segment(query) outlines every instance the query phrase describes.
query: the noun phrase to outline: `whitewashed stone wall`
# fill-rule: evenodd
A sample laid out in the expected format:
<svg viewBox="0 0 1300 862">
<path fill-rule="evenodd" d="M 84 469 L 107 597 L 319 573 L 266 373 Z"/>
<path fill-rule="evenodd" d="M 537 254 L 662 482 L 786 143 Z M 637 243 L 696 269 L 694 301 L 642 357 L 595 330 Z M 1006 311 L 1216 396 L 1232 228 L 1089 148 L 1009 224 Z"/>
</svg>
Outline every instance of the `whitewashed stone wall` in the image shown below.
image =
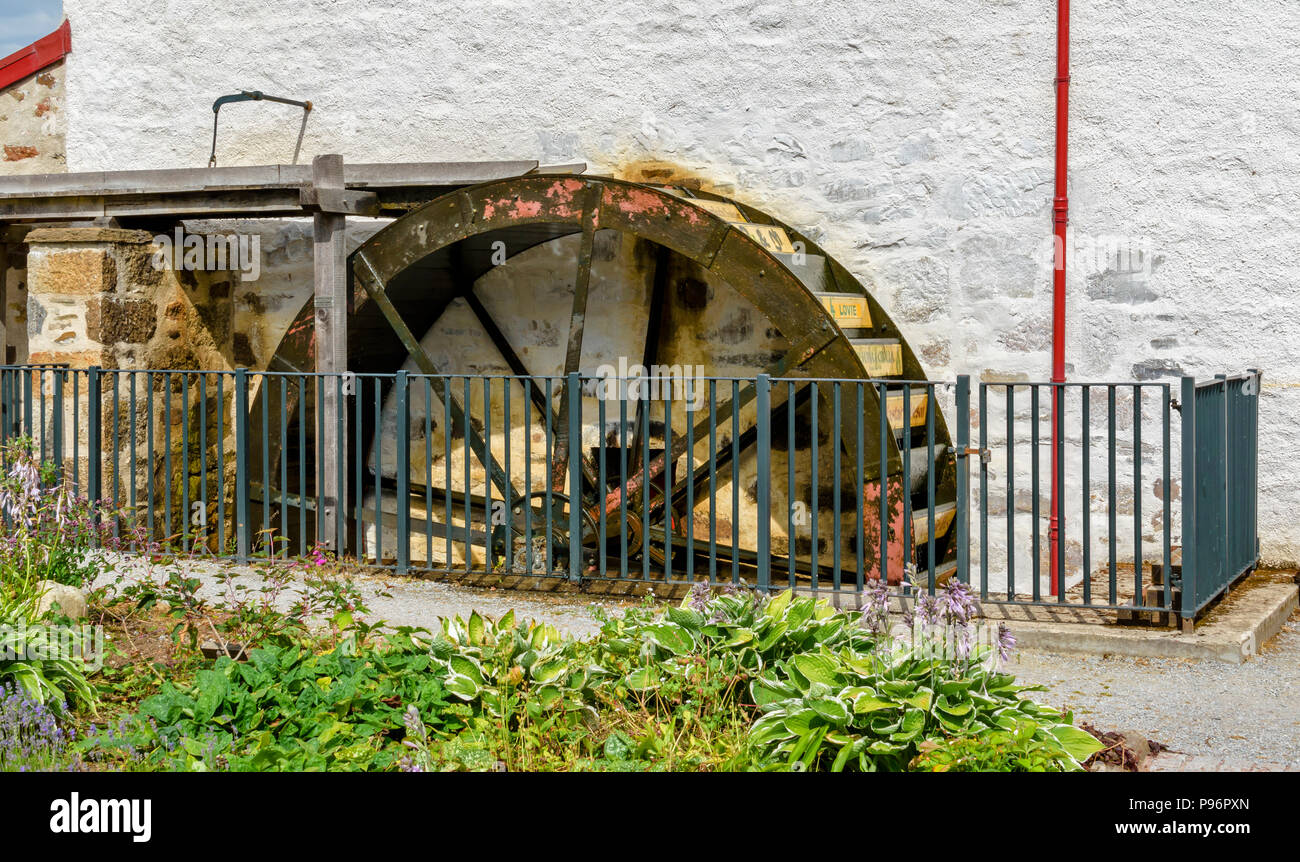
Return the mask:
<svg viewBox="0 0 1300 862">
<path fill-rule="evenodd" d="M 203 166 L 207 161 L 213 97 L 247 87 L 314 101 L 302 158 L 328 151 L 364 161 L 496 158 L 583 159 L 598 171 L 622 172 L 646 160 L 666 161 L 732 186 L 737 195 L 808 229 L 891 307 L 933 377 L 969 373 L 977 379 L 1046 379 L 1050 369 L 1050 287 L 1041 249 L 1050 229 L 1055 4 L 1038 0 L 915 0 L 911 2 L 578 2 L 418 4 L 396 8 L 369 0 L 272 4 L 65 0 L 78 43 L 67 63 L 70 170 Z M 1244 6 L 1208 0 L 1100 1 L 1074 7 L 1071 215 L 1080 242 L 1110 236 L 1143 253 L 1135 274 L 1106 263 L 1074 266 L 1070 274 L 1069 372 L 1077 379 L 1168 379 L 1255 367 L 1264 369 L 1260 528 L 1266 559 L 1300 560 L 1297 411 L 1300 277 L 1295 188 L 1300 177 L 1300 81 L 1292 72 L 1300 39 L 1300 9 L 1293 0 L 1261 0 Z M 224 109 L 217 157 L 223 165 L 288 161 L 301 114 L 288 106 L 243 104 Z M 1154 472 L 1143 482 L 1144 512 L 1155 512 Z"/>
<path fill-rule="evenodd" d="M 65 145 L 66 115 L 65 70 L 63 61 L 58 61 L 0 90 L 0 175 L 61 172 L 65 170 Z"/>
</svg>

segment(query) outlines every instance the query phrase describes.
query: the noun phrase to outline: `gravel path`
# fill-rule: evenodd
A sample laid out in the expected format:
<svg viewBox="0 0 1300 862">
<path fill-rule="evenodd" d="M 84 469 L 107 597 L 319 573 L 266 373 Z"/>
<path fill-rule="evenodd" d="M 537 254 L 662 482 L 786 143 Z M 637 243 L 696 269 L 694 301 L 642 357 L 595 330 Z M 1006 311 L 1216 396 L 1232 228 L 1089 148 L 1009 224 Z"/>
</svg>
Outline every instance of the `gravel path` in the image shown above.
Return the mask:
<svg viewBox="0 0 1300 862">
<path fill-rule="evenodd" d="M 1086 656 L 1021 652 L 1010 668 L 1021 680 L 1051 687 L 1042 699 L 1073 710 L 1077 720 L 1087 721 L 1105 730 L 1136 731 L 1169 746 L 1174 751 L 1195 757 L 1197 763 L 1218 763 L 1221 768 L 1254 768 L 1260 766 L 1300 768 L 1300 616 L 1298 612 L 1286 623 L 1282 632 L 1263 647 L 1262 654 L 1239 666 L 1217 662 Z"/>
<path fill-rule="evenodd" d="M 439 618 L 466 617 L 475 610 L 484 615 L 500 617 L 513 608 L 519 620 L 530 619 L 550 623 L 560 630 L 581 637 L 596 633 L 600 626 L 591 609 L 598 606 L 612 615 L 637 602 L 597 597 L 472 588 L 428 580 L 359 574 L 350 577 L 370 611 L 367 617 L 369 621 L 384 620 L 390 626 L 414 626 L 439 631 Z M 227 598 L 230 588 L 221 580 L 227 575 L 232 575 L 232 586 L 244 586 L 246 596 L 265 585 L 265 569 L 203 560 L 184 560 L 174 564 L 185 572 L 186 577 L 198 578 L 202 585 L 196 595 L 212 603 Z M 116 558 L 115 574 L 101 577 L 98 586 L 118 574 L 125 575 L 125 582 L 160 581 L 166 576 L 162 566 L 152 566 L 138 558 L 124 555 Z M 275 606 L 286 611 L 301 597 L 302 583 L 297 578 L 279 597 Z"/>
</svg>

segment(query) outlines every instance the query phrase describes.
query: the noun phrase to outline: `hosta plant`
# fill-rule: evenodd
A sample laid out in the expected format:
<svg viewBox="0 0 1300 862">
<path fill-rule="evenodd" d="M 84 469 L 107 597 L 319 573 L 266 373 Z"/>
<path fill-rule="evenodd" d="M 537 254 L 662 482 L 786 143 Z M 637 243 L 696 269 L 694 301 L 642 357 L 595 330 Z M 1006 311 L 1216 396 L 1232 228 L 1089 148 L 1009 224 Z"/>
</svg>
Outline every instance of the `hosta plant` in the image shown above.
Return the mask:
<svg viewBox="0 0 1300 862">
<path fill-rule="evenodd" d="M 920 755 L 952 747 L 952 740 L 975 740 L 971 744 L 1032 746 L 1038 766 L 1059 770 L 1076 770 L 1100 746 L 1091 735 L 1072 726 L 1071 716 L 1026 696 L 1042 687 L 1018 686 L 1012 675 L 998 672 L 997 664 L 1013 643 L 1004 628 L 998 628 L 995 644 L 982 644 L 973 599 L 962 582 L 953 580 L 938 597 L 923 596 L 911 618 L 912 628 L 901 633 L 889 631 L 879 610 L 889 597 L 878 587 L 870 596 L 856 622 L 872 631 L 876 640 L 869 650 L 826 644 L 781 660 L 750 683 L 750 694 L 764 712 L 749 736 L 757 761 L 772 769 L 894 771 L 906 769 Z"/>
</svg>

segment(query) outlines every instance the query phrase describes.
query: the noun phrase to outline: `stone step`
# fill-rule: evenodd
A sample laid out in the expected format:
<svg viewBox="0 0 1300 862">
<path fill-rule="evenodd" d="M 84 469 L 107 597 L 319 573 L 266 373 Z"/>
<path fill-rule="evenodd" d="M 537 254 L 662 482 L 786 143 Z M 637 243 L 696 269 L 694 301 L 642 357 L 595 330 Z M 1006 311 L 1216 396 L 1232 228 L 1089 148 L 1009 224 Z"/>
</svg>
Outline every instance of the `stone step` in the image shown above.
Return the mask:
<svg viewBox="0 0 1300 862">
<path fill-rule="evenodd" d="M 956 503 L 955 501 L 935 506 L 935 532 L 934 536 L 936 540 L 946 535 L 955 520 L 956 510 Z M 913 509 L 913 545 L 919 545 L 929 542 L 929 513 L 927 507 L 922 507 Z"/>
</svg>

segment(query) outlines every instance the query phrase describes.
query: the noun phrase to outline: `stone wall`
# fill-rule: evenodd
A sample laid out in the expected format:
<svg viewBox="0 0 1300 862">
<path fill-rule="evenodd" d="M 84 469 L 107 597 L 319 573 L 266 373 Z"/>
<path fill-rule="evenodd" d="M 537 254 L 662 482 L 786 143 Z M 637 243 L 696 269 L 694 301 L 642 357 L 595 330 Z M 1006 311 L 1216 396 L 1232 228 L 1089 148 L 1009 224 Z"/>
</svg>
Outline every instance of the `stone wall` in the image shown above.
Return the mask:
<svg viewBox="0 0 1300 862">
<path fill-rule="evenodd" d="M 154 501 L 160 523 L 168 510 L 174 518 L 156 536 L 176 535 L 188 522 L 183 502 L 202 498 L 197 489 L 206 478 L 210 499 L 229 498 L 233 474 L 221 476 L 213 472 L 218 449 L 233 464 L 231 379 L 225 377 L 224 400 L 216 399 L 217 383 L 213 374 L 202 388 L 196 375 L 149 376 L 124 373 L 146 369 L 229 371 L 234 368 L 235 295 L 240 281 L 238 271 L 192 271 L 159 266 L 153 234 L 144 231 L 103 228 L 37 228 L 26 235 L 29 288 L 27 292 L 28 361 L 33 364 L 64 364 L 73 369 L 104 368 L 101 422 L 103 495 L 119 503 Z M 88 473 L 88 377 L 75 371 L 66 374 L 63 390 L 64 466 L 84 478 Z M 33 386 L 51 406 L 58 374 L 46 371 Z M 52 439 L 53 406 L 34 430 L 43 446 Z M 201 423 L 207 426 L 208 451 L 200 453 L 194 443 Z M 189 429 L 188 446 L 182 432 Z"/>
<path fill-rule="evenodd" d="M 28 360 L 33 363 L 66 363 L 74 367 L 197 369 L 221 370 L 233 368 L 233 297 L 238 284 L 238 272 L 176 270 L 155 266 L 153 237 L 149 232 L 106 228 L 41 228 L 27 234 L 28 312 Z"/>
<path fill-rule="evenodd" d="M 0 175 L 62 172 L 66 170 L 65 143 L 66 130 L 65 93 L 65 61 L 59 61 L 0 90 Z"/>
</svg>

